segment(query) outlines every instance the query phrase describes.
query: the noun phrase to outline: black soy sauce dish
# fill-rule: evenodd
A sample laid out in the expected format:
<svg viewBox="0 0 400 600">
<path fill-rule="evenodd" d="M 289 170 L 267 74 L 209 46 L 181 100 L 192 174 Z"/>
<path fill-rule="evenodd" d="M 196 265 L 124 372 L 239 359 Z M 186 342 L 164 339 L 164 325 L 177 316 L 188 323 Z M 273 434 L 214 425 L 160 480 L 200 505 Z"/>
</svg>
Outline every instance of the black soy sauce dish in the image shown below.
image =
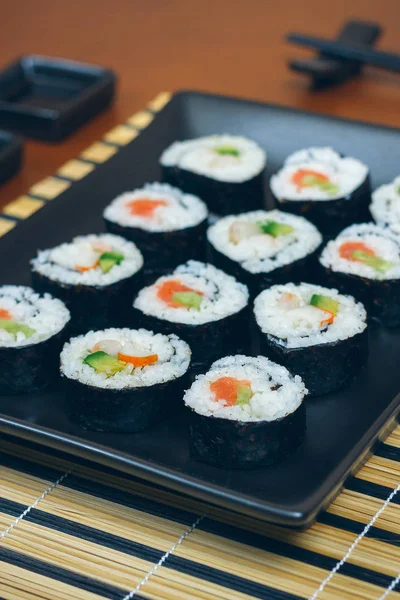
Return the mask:
<svg viewBox="0 0 400 600">
<path fill-rule="evenodd" d="M 21 138 L 9 132 L 0 130 L 0 184 L 11 178 L 20 170 L 23 157 L 23 146 Z"/>
<path fill-rule="evenodd" d="M 114 96 L 117 76 L 110 70 L 94 65 L 61 59 L 35 55 L 24 55 L 0 72 L 0 126 L 27 136 L 48 141 L 57 141 L 64 138 L 110 105 Z"/>
</svg>

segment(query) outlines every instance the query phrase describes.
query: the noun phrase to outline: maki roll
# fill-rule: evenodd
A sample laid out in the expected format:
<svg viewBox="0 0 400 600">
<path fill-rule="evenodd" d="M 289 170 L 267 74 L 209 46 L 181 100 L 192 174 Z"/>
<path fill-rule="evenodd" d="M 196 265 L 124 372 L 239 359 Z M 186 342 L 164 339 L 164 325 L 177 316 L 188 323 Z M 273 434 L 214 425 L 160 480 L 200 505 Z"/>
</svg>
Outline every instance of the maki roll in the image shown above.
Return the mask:
<svg viewBox="0 0 400 600">
<path fill-rule="evenodd" d="M 185 386 L 185 376 L 189 367 L 191 354 L 189 346 L 175 335 L 167 336 L 142 329 L 137 330 L 112 328 L 101 331 L 93 331 L 70 340 L 62 349 L 60 368 L 72 419 L 84 428 L 97 431 L 122 432 L 138 432 L 167 417 L 177 408 Z"/>
<path fill-rule="evenodd" d="M 207 234 L 213 263 L 246 283 L 256 293 L 275 282 L 302 279 L 303 269 L 307 268 L 308 272 L 312 274 L 313 262 L 317 265 L 316 252 L 322 241 L 322 237 L 317 228 L 304 218 L 274 209 L 273 211 L 256 211 L 222 218 L 208 229 Z"/>
<path fill-rule="evenodd" d="M 112 233 L 120 235 L 132 241 L 138 246 L 144 257 L 146 269 L 149 265 L 163 266 L 175 266 L 184 260 L 205 258 L 205 233 L 207 225 L 208 210 L 205 204 L 196 196 L 189 194 L 185 194 L 178 189 L 165 184 L 154 183 L 147 184 L 142 188 L 134 191 L 125 193 L 117 197 L 104 211 L 104 217 L 107 229 Z"/>
<path fill-rule="evenodd" d="M 372 202 L 370 206 L 370 211 L 374 220 L 378 225 L 390 227 L 395 234 L 400 234 L 400 176 L 397 176 L 391 183 L 383 185 L 376 189 L 372 195 Z"/>
<path fill-rule="evenodd" d="M 192 458 L 223 468 L 247 468 L 271 465 L 281 461 L 294 452 L 304 439 L 306 426 L 304 400 L 307 391 L 301 377 L 293 375 L 285 368 L 261 356 L 255 357 L 237 355 L 223 358 L 214 363 L 206 374 L 199 375 L 184 396 L 185 405 L 190 409 L 190 450 Z"/>
<path fill-rule="evenodd" d="M 291 154 L 286 160 L 281 170 L 271 177 L 270 184 L 272 195 L 278 207 L 293 213 L 303 215 L 318 227 L 323 234 L 335 234 L 345 226 L 355 222 L 361 222 L 369 219 L 368 207 L 371 197 L 370 181 L 368 167 L 363 163 L 355 158 L 342 156 L 330 147 L 304 149 Z"/>
<path fill-rule="evenodd" d="M 141 326 L 168 334 L 175 333 L 188 342 L 193 354 L 193 367 L 198 368 L 210 365 L 212 361 L 219 357 L 230 347 L 246 349 L 249 343 L 248 318 L 248 300 L 249 296 L 247 287 L 213 266 L 196 261 L 189 261 L 174 270 L 172 274 L 161 277 L 151 285 L 141 290 L 134 302 L 134 317 Z"/>
<path fill-rule="evenodd" d="M 52 382 L 58 374 L 58 356 L 64 340 L 67 326 L 70 320 L 70 314 L 63 302 L 47 294 L 41 296 L 29 287 L 21 286 L 5 285 L 0 287 L 0 394 L 7 394 L 33 392 L 42 389 Z"/>
<path fill-rule="evenodd" d="M 276 285 L 264 291 L 255 299 L 254 312 L 260 335 L 260 352 L 284 365 L 292 372 L 301 376 L 311 395 L 315 396 L 328 393 L 345 387 L 358 372 L 366 361 L 368 353 L 368 342 L 366 312 L 362 303 L 357 303 L 353 297 L 340 294 L 337 290 L 306 283 L 295 284 L 290 283 L 283 285 Z"/>
<path fill-rule="evenodd" d="M 228 135 L 213 135 L 190 140 L 175 142 L 162 153 L 160 160 L 164 180 L 190 193 L 196 194 L 206 202 L 211 212 L 222 214 L 238 213 L 264 207 L 264 183 L 266 160 L 266 153 L 257 143 L 244 137 Z"/>
<path fill-rule="evenodd" d="M 364 302 L 367 308 L 369 316 L 376 318 L 388 327 L 395 327 L 400 326 L 400 237 L 390 230 L 371 223 L 350 226 L 342 231 L 336 239 L 328 242 L 321 255 L 320 262 L 324 268 L 329 282 L 343 290 L 348 291 Z"/>
<path fill-rule="evenodd" d="M 141 253 L 134 244 L 118 236 L 107 234 L 93 234 L 74 238 L 71 243 L 65 243 L 51 249 L 41 250 L 31 263 L 34 288 L 41 292 L 48 292 L 62 299 L 71 311 L 75 331 L 80 332 L 110 324 L 119 325 L 123 320 L 126 313 L 130 311 L 131 298 L 143 284 L 142 270 L 143 260 Z"/>
</svg>

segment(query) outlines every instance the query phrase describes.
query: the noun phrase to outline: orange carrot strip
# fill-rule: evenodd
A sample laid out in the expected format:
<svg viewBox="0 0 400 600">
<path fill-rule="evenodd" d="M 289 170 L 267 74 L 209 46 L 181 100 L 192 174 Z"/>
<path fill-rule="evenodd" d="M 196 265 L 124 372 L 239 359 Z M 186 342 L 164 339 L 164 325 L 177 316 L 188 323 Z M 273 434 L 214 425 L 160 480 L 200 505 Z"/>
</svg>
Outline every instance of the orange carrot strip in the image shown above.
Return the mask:
<svg viewBox="0 0 400 600">
<path fill-rule="evenodd" d="M 122 353 L 118 353 L 118 359 L 124 362 L 133 364 L 135 368 L 139 368 L 155 363 L 158 359 L 158 355 L 156 354 L 141 357 L 137 357 L 126 355 Z"/>
</svg>

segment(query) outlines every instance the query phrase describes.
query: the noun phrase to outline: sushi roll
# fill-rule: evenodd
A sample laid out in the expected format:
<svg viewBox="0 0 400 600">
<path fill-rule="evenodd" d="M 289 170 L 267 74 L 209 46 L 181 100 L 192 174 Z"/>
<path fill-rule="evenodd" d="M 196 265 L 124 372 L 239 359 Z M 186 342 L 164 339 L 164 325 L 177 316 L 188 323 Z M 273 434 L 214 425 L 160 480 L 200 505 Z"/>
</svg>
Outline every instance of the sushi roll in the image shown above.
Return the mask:
<svg viewBox="0 0 400 600">
<path fill-rule="evenodd" d="M 365 307 L 352 297 L 340 294 L 337 290 L 306 283 L 295 284 L 290 283 L 283 285 L 276 285 L 264 291 L 255 299 L 254 314 L 259 329 L 261 353 L 282 364 L 292 372 L 301 376 L 311 395 L 315 396 L 328 393 L 345 387 L 358 372 L 366 361 L 368 353 L 368 339 Z"/>
<path fill-rule="evenodd" d="M 265 466 L 279 462 L 295 451 L 304 439 L 306 427 L 305 410 L 303 399 L 307 392 L 301 377 L 293 375 L 285 368 L 261 356 L 255 357 L 237 355 L 223 358 L 214 363 L 206 374 L 199 375 L 184 396 L 185 405 L 190 409 L 189 423 L 190 431 L 190 450 L 192 458 L 223 468 L 247 468 Z"/>
<path fill-rule="evenodd" d="M 193 354 L 192 365 L 196 368 L 208 367 L 212 361 L 224 354 L 229 347 L 246 349 L 249 343 L 248 320 L 248 301 L 249 295 L 247 287 L 213 266 L 196 261 L 189 261 L 174 270 L 172 274 L 158 278 L 153 284 L 141 290 L 134 301 L 134 321 L 146 328 L 155 330 L 167 334 L 174 333 L 189 343 Z"/>
<path fill-rule="evenodd" d="M 30 288 L 24 286 L 2 285 L 0 289 L 0 394 L 14 394 L 37 391 L 52 383 L 58 374 L 58 356 L 65 338 L 70 318 L 69 311 L 62 301 L 54 298 L 48 294 L 40 295 Z"/>
<path fill-rule="evenodd" d="M 243 137 L 224 134 L 208 136 L 174 143 L 163 152 L 160 159 L 164 180 L 180 188 L 189 193 L 196 194 L 206 202 L 211 212 L 218 214 L 232 214 L 262 208 L 264 204 L 264 184 L 266 160 L 266 152 L 255 142 Z"/>
<path fill-rule="evenodd" d="M 256 211 L 222 218 L 208 229 L 207 235 L 213 263 L 245 283 L 256 293 L 273 283 L 304 278 L 302 271 L 306 268 L 312 274 L 313 263 L 318 264 L 316 258 L 317 250 L 322 242 L 322 237 L 317 228 L 304 218 L 274 209 L 273 211 Z"/>
<path fill-rule="evenodd" d="M 320 261 L 329 282 L 344 291 L 348 291 L 365 303 L 369 316 L 376 318 L 384 325 L 388 327 L 400 327 L 400 237 L 390 230 L 371 223 L 365 223 L 351 226 L 342 231 L 336 239 L 328 242 L 321 255 Z"/>
<path fill-rule="evenodd" d="M 191 355 L 190 347 L 175 335 L 167 336 L 142 329 L 136 330 L 124 328 L 120 329 L 111 328 L 100 331 L 93 331 L 71 339 L 63 348 L 60 359 L 60 368 L 72 420 L 84 428 L 97 431 L 122 432 L 135 432 L 143 430 L 167 417 L 177 408 L 185 386 L 185 377 L 189 367 Z"/>
<path fill-rule="evenodd" d="M 74 238 L 71 243 L 65 243 L 51 249 L 41 250 L 31 262 L 33 286 L 42 293 L 48 292 L 63 300 L 70 310 L 73 318 L 73 324 L 75 332 L 81 332 L 111 324 L 116 325 L 122 324 L 126 313 L 130 311 L 130 305 L 133 296 L 143 284 L 142 268 L 143 260 L 141 253 L 134 244 L 118 236 L 107 234 L 93 234 Z"/>
<path fill-rule="evenodd" d="M 291 154 L 286 160 L 281 170 L 271 177 L 270 188 L 276 204 L 280 209 L 304 216 L 317 226 L 323 234 L 335 234 L 347 225 L 356 222 L 362 222 L 369 219 L 368 205 L 370 204 L 371 196 L 370 180 L 368 167 L 360 161 L 351 157 L 343 157 L 330 147 L 304 149 Z"/>
<path fill-rule="evenodd" d="M 143 254 L 146 268 L 152 265 L 159 267 L 166 266 L 175 266 L 184 260 L 193 259 L 205 260 L 205 234 L 207 226 L 208 208 L 197 196 L 185 194 L 178 189 L 165 184 L 154 183 L 148 184 L 140 189 L 120 195 L 104 210 L 104 217 L 107 230 L 134 242 Z"/>
<path fill-rule="evenodd" d="M 372 202 L 370 206 L 370 211 L 374 220 L 378 225 L 390 227 L 395 234 L 400 234 L 400 176 L 397 176 L 391 183 L 383 185 L 376 189 L 372 195 Z"/>
</svg>

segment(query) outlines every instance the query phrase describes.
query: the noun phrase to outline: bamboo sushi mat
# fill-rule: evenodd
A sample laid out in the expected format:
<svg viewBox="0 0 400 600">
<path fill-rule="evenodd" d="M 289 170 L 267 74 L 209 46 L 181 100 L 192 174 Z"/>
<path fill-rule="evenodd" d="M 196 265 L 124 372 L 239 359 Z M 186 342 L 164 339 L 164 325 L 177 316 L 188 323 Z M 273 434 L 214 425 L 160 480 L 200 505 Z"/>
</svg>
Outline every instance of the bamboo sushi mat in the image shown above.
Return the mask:
<svg viewBox="0 0 400 600">
<path fill-rule="evenodd" d="M 310 529 L 301 532 L 288 530 L 206 504 L 119 472 L 5 435 L 0 435 L 0 600 L 116 600 L 145 599 L 176 600 L 207 599 L 226 600 L 262 599 L 269 600 L 400 599 L 400 429 L 399 425 L 354 477 L 347 482 L 343 491 Z M 107 160 L 138 135 L 169 100 L 169 93 L 161 93 L 146 108 L 115 128 L 73 160 L 62 166 L 55 175 L 36 184 L 28 192 L 4 208 L 0 218 L 0 236 L 7 232 Z"/>
</svg>

